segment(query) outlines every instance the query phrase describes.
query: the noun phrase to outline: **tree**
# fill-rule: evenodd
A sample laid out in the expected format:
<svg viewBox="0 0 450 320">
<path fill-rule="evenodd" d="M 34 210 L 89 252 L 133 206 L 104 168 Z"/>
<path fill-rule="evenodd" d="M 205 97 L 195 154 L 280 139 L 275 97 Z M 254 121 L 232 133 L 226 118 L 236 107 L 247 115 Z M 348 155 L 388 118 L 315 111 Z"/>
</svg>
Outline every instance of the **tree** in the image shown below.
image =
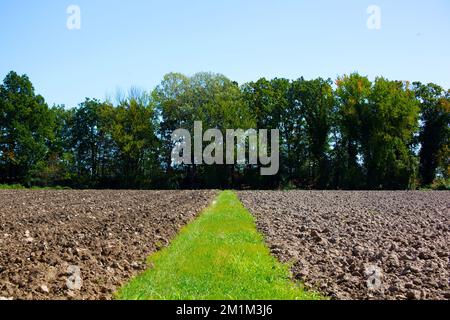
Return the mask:
<svg viewBox="0 0 450 320">
<path fill-rule="evenodd" d="M 299 170 L 299 164 L 303 158 L 304 152 L 304 144 L 302 143 L 304 136 L 304 124 L 298 107 L 293 98 L 294 94 L 292 87 L 291 80 L 280 78 L 269 80 L 262 78 L 255 82 L 251 82 L 247 83 L 242 86 L 243 98 L 250 111 L 255 117 L 256 125 L 258 129 L 280 129 L 280 171 L 276 178 L 252 177 L 252 181 L 258 181 L 258 184 L 253 184 L 254 187 L 264 188 L 271 187 L 278 187 L 282 184 L 294 183 L 298 180 Z M 255 170 L 256 175 L 259 172 Z"/>
<path fill-rule="evenodd" d="M 423 186 L 431 185 L 435 179 L 439 168 L 443 176 L 448 174 L 449 145 L 450 135 L 450 102 L 448 92 L 446 94 L 443 88 L 435 84 L 431 83 L 426 85 L 417 82 L 413 84 L 416 96 L 420 103 L 421 117 L 420 115 L 421 125 L 419 140 L 421 147 L 419 155 L 420 157 L 420 165 L 419 170 L 421 182 Z"/>
<path fill-rule="evenodd" d="M 313 80 L 307 80 L 300 78 L 293 83 L 293 98 L 305 123 L 306 145 L 307 155 L 306 168 L 306 174 L 307 186 L 315 188 L 326 188 L 328 183 L 329 173 L 329 161 L 328 154 L 330 146 L 330 135 L 332 124 L 332 117 L 334 105 L 334 96 L 330 79 L 326 80 L 320 78 Z"/>
<path fill-rule="evenodd" d="M 9 72 L 0 88 L 0 180 L 4 183 L 23 183 L 29 185 L 33 182 L 33 169 L 46 159 L 50 144 L 54 137 L 54 118 L 53 114 L 49 109 L 42 96 L 35 94 L 34 88 L 29 78 L 25 75 L 20 76 L 14 72 Z"/>
<path fill-rule="evenodd" d="M 254 117 L 243 100 L 239 85 L 224 76 L 220 74 L 206 73 L 198 73 L 190 78 L 190 86 L 189 103 L 193 108 L 193 116 L 196 121 L 202 121 L 204 130 L 211 129 L 219 129 L 225 138 L 227 129 L 240 129 L 245 130 L 254 128 L 255 124 Z M 243 174 L 247 166 L 235 164 L 231 165 L 220 164 L 216 164 L 208 166 L 198 166 L 193 163 L 192 168 L 193 175 L 198 177 L 199 186 L 227 188 L 233 188 L 237 187 L 243 182 L 238 180 Z M 207 143 L 202 143 L 204 148 Z"/>
<path fill-rule="evenodd" d="M 397 81 L 389 81 L 383 78 L 377 78 L 373 86 L 369 99 L 369 105 L 362 111 L 361 118 L 362 129 L 361 136 L 361 142 L 367 185 L 370 189 L 405 189 L 413 186 L 416 175 L 416 158 L 413 152 L 414 135 L 416 134 L 418 127 L 419 108 L 413 92 L 409 89 L 409 84 Z"/>
<path fill-rule="evenodd" d="M 60 185 L 70 186 L 72 183 L 73 155 L 73 151 L 70 147 L 70 143 L 71 139 L 70 130 L 72 126 L 74 111 L 73 109 L 67 109 L 63 106 L 54 106 L 49 110 L 53 115 L 54 120 L 53 139 L 48 144 L 48 148 L 47 157 L 38 162 L 35 167 L 31 170 L 31 174 L 34 178 L 34 184 L 46 186 L 62 186 Z"/>
<path fill-rule="evenodd" d="M 74 155 L 74 163 L 76 175 L 75 179 L 78 184 L 82 186 L 96 187 L 111 180 L 114 175 L 114 171 L 115 166 L 114 161 L 116 150 L 115 144 L 108 129 L 112 120 L 113 106 L 108 103 L 102 103 L 96 99 L 92 100 L 87 98 L 74 112 L 73 121 L 71 129 L 71 145 Z"/>
<path fill-rule="evenodd" d="M 367 112 L 372 84 L 367 78 L 355 73 L 348 76 L 339 77 L 336 83 L 336 108 L 334 121 L 336 126 L 334 157 L 334 187 L 349 189 L 358 189 L 364 187 L 362 164 L 360 160 L 361 152 L 361 144 L 363 128 L 363 119 L 362 115 Z"/>
<path fill-rule="evenodd" d="M 225 129 L 248 129 L 253 127 L 254 123 L 253 117 L 243 102 L 239 85 L 220 74 L 204 73 L 199 73 L 189 77 L 179 74 L 168 74 L 154 92 L 158 117 L 161 122 L 159 127 L 164 157 L 164 166 L 169 174 L 169 178 L 176 180 L 178 186 L 198 187 L 202 186 L 211 187 L 226 187 L 234 184 L 233 179 L 237 167 L 224 165 L 198 166 L 192 157 L 192 164 L 172 168 L 171 152 L 173 147 L 170 134 L 178 129 L 186 129 L 192 133 L 195 121 L 202 121 L 204 129 L 215 128 L 221 130 L 225 137 Z"/>
<path fill-rule="evenodd" d="M 422 186 L 435 185 L 448 181 L 450 174 L 450 92 L 434 84 L 408 83 L 378 78 L 373 82 L 356 73 L 339 77 L 333 91 L 331 79 L 295 80 L 277 78 L 269 80 L 264 78 L 241 85 L 220 74 L 198 73 L 190 77 L 176 73 L 167 74 L 159 85 L 149 94 L 133 87 L 128 94 L 119 94 L 116 104 L 88 98 L 77 107 L 72 109 L 61 106 L 48 107 L 42 96 L 35 94 L 33 86 L 27 76 L 10 72 L 0 86 L 0 183 L 17 183 L 48 186 L 60 185 L 82 188 L 245 188 L 269 189 L 291 187 L 324 189 L 328 188 L 361 189 L 399 189 L 414 188 L 419 177 Z M 224 138 L 223 149 L 229 144 L 225 141 L 227 129 L 280 129 L 280 170 L 276 176 L 265 177 L 260 175 L 261 163 L 252 163 L 226 164 L 226 154 L 216 153 L 215 163 L 208 165 L 198 164 L 193 151 L 189 163 L 179 165 L 172 160 L 173 147 L 172 134 L 176 129 L 187 129 L 193 138 L 195 121 L 202 121 L 203 133 L 208 129 L 218 129 Z M 197 138 L 203 151 L 213 152 L 212 141 L 202 141 L 203 136 Z M 237 159 L 238 141 L 234 141 L 235 163 Z"/>
<path fill-rule="evenodd" d="M 166 173 L 166 179 L 168 187 L 178 188 L 182 179 L 184 178 L 184 170 L 174 172 L 172 165 L 172 160 L 171 155 L 173 147 L 171 136 L 174 130 L 181 128 L 188 129 L 192 129 L 194 119 L 192 109 L 189 100 L 190 91 L 189 84 L 190 80 L 187 76 L 177 73 L 171 73 L 165 75 L 161 83 L 155 89 L 152 94 L 155 104 L 156 110 L 156 117 L 159 123 L 157 133 L 160 140 L 161 148 L 160 159 L 162 168 Z"/>
<path fill-rule="evenodd" d="M 159 179 L 160 169 L 158 163 L 159 142 L 156 136 L 156 127 L 154 115 L 154 106 L 150 97 L 146 93 L 135 91 L 128 99 L 122 101 L 116 109 L 108 109 L 111 113 L 104 116 L 112 121 L 109 128 L 113 140 L 118 149 L 117 152 L 117 172 L 123 187 L 131 188 L 136 187 L 150 187 L 154 181 L 152 179 Z"/>
</svg>

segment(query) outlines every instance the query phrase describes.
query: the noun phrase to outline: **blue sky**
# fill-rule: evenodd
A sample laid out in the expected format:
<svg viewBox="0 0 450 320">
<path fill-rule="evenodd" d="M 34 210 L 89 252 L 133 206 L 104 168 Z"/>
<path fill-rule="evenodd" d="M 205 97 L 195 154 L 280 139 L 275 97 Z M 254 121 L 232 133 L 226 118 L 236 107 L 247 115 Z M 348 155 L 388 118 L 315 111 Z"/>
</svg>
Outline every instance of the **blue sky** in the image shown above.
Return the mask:
<svg viewBox="0 0 450 320">
<path fill-rule="evenodd" d="M 1 80 L 11 69 L 30 77 L 38 93 L 42 94 L 50 105 L 55 103 L 73 107 L 88 97 L 103 99 L 108 95 L 114 96 L 117 88 L 127 89 L 133 85 L 150 90 L 160 82 L 164 74 L 174 71 L 190 75 L 201 70 L 221 73 L 240 83 L 264 77 L 311 78 L 320 76 L 335 78 L 339 75 L 356 71 L 373 78 L 381 74 L 390 79 L 433 82 L 450 89 L 450 0 L 411 1 L 401 0 L 314 0 L 166 0 L 162 1 L 144 0 L 38 0 L 0 0 L 0 76 Z M 68 16 L 66 9 L 73 3 L 81 8 L 81 30 L 67 30 L 66 23 Z M 368 30 L 366 23 L 369 16 L 366 11 L 372 3 L 381 7 L 381 30 Z"/>
</svg>

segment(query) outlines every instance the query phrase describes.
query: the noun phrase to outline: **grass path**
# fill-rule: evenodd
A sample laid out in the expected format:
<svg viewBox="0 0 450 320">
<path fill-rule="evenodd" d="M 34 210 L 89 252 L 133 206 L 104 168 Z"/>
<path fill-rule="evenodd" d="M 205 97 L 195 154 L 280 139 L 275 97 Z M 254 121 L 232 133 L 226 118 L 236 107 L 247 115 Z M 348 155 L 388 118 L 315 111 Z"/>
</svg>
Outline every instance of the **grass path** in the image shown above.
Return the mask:
<svg viewBox="0 0 450 320">
<path fill-rule="evenodd" d="M 234 192 L 226 191 L 221 193 L 213 204 L 203 212 L 201 216 L 183 229 L 170 246 L 149 257 L 150 269 L 134 279 L 119 290 L 116 299 L 137 300 L 178 300 L 183 299 L 194 300 L 259 300 L 280 299 L 284 300 L 305 299 L 320 299 L 319 295 L 313 293 L 305 292 L 300 285 L 291 281 L 288 266 L 280 263 L 272 256 L 264 243 L 263 238 L 256 229 L 254 218 L 243 206 Z"/>
</svg>

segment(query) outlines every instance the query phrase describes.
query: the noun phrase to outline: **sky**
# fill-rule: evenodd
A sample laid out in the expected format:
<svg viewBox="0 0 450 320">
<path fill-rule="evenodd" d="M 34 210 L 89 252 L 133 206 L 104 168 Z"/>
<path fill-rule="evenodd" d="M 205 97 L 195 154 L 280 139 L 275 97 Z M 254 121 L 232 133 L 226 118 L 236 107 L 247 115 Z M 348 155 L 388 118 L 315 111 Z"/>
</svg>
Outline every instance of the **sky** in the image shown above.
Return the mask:
<svg viewBox="0 0 450 320">
<path fill-rule="evenodd" d="M 133 86 L 151 91 L 168 72 L 179 72 L 189 75 L 202 71 L 221 73 L 240 83 L 265 78 L 283 77 L 291 79 L 321 77 L 334 79 L 338 76 L 356 71 L 373 79 L 379 75 L 394 80 L 433 82 L 450 89 L 450 0 L 341 0 L 166 0 L 162 1 L 146 0 L 0 0 L 0 82 L 10 70 L 29 76 L 38 94 L 43 95 L 49 105 L 58 104 L 74 107 L 88 97 L 102 99 L 114 96 L 118 89 L 125 90 Z M 80 7 L 80 29 L 69 29 L 66 24 L 71 15 L 66 12 L 70 4 Z M 371 4 L 380 8 L 380 29 L 368 29 L 367 22 L 371 15 L 366 11 Z"/>
</svg>

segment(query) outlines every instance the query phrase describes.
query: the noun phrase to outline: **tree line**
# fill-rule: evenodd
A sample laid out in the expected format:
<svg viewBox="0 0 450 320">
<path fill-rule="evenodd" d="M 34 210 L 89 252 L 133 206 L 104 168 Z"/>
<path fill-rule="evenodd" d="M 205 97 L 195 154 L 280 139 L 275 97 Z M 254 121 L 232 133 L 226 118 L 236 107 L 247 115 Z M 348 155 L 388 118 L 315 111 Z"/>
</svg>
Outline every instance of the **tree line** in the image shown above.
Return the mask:
<svg viewBox="0 0 450 320">
<path fill-rule="evenodd" d="M 132 88 L 127 95 L 119 95 L 114 102 L 87 98 L 76 107 L 55 106 L 49 107 L 42 96 L 36 93 L 28 76 L 10 72 L 0 87 L 0 183 L 30 186 L 65 186 L 73 188 L 254 188 L 263 189 L 286 188 L 321 189 L 410 189 L 432 185 L 437 180 L 449 182 L 450 91 L 435 84 L 428 84 L 393 81 L 380 77 L 372 81 L 356 73 L 340 77 L 334 82 L 330 79 L 261 79 L 241 85 L 219 74 L 199 73 L 190 77 L 176 73 L 167 74 L 158 86 L 150 92 Z M 181 128 L 193 130 L 194 121 L 203 121 L 203 128 L 230 129 L 280 129 L 280 169 L 278 175 L 266 177 L 259 174 L 260 165 L 241 164 L 231 165 L 173 165 L 171 155 L 173 144 L 170 137 L 174 130 Z"/>
</svg>

